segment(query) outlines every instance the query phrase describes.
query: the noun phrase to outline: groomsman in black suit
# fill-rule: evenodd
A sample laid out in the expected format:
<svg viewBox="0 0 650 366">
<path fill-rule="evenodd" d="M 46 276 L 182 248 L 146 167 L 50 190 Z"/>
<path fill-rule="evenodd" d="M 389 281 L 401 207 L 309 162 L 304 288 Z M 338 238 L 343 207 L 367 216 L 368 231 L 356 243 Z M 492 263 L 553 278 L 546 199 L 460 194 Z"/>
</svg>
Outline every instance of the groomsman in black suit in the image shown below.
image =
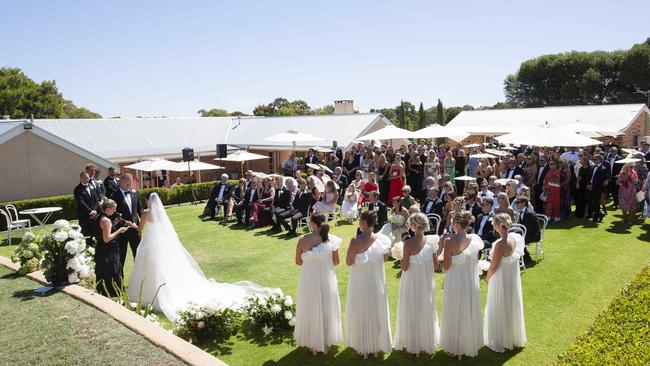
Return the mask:
<svg viewBox="0 0 650 366">
<path fill-rule="evenodd" d="M 113 193 L 119 190 L 119 180 L 116 176 L 115 170 L 113 167 L 109 167 L 108 170 L 108 174 L 106 178 L 104 180 L 104 187 L 106 191 L 106 197 L 112 197 Z"/>
<path fill-rule="evenodd" d="M 539 164 L 535 186 L 535 205 L 534 207 L 536 212 L 542 214 L 544 213 L 544 201 L 540 200 L 540 196 L 543 192 L 544 178 L 548 171 L 547 158 L 546 156 L 540 156 L 539 160 Z"/>
<path fill-rule="evenodd" d="M 91 188 L 91 193 L 92 191 L 93 198 L 96 202 L 96 206 L 98 206 L 102 198 L 101 188 L 96 179 L 95 181 L 95 173 L 96 169 L 93 163 L 86 165 L 85 170 L 89 177 L 88 183 Z"/>
<path fill-rule="evenodd" d="M 379 193 L 375 191 L 369 192 L 369 199 L 370 199 L 368 207 L 368 211 L 375 211 L 377 214 L 377 222 L 373 230 L 375 233 L 380 231 L 383 226 L 385 225 L 388 220 L 387 215 L 387 206 L 383 202 L 379 201 Z M 357 230 L 357 234 L 359 234 L 360 230 Z"/>
<path fill-rule="evenodd" d="M 230 200 L 231 192 L 233 188 L 228 182 L 229 176 L 225 173 L 221 175 L 220 182 L 215 185 L 212 190 L 209 197 L 206 207 L 210 214 L 210 219 L 214 221 L 216 213 L 218 207 L 221 207 L 223 210 L 223 223 L 225 223 L 228 207 Z"/>
<path fill-rule="evenodd" d="M 493 212 L 492 214 L 493 200 L 491 199 L 485 199 L 481 201 L 481 212 L 476 217 L 473 230 L 481 239 L 488 241 L 491 245 L 496 239 L 494 232 L 493 222 Z"/>
<path fill-rule="evenodd" d="M 133 223 L 136 228 L 131 228 L 117 238 L 119 245 L 121 266 L 123 269 L 128 249 L 127 246 L 130 246 L 134 259 L 137 254 L 137 249 L 141 240 L 140 233 L 141 228 L 140 221 L 143 211 L 137 191 L 131 189 L 132 177 L 131 173 L 126 173 L 121 177 L 119 190 L 114 193 L 111 198 L 117 203 L 117 208 L 116 213 L 121 214 L 121 218 L 126 221 Z"/>
<path fill-rule="evenodd" d="M 89 237 L 91 241 L 94 234 L 94 227 L 93 222 L 97 215 L 97 202 L 92 187 L 89 182 L 90 180 L 89 176 L 85 171 L 80 173 L 80 182 L 74 189 L 74 196 L 77 206 L 77 215 L 82 234 Z"/>
<path fill-rule="evenodd" d="M 242 221 L 242 212 L 245 206 L 245 194 L 247 190 L 246 186 L 247 182 L 245 178 L 240 178 L 238 186 L 232 190 L 231 197 L 233 203 L 233 207 L 237 221 L 237 225 L 245 225 Z"/>
<path fill-rule="evenodd" d="M 309 149 L 307 157 L 305 157 L 305 167 L 306 165 L 307 164 L 319 164 L 320 162 L 317 157 L 314 150 L 313 149 Z"/>
<path fill-rule="evenodd" d="M 591 203 L 590 210 L 590 214 L 592 217 L 592 221 L 597 222 L 601 222 L 604 215 L 600 210 L 601 204 L 601 200 L 605 192 L 607 192 L 607 186 L 609 182 L 609 169 L 603 162 L 603 158 L 601 154 L 596 154 L 593 159 L 594 165 L 591 169 L 587 184 L 587 194 L 588 198 Z"/>
<path fill-rule="evenodd" d="M 343 154 L 341 148 L 338 147 L 338 144 L 336 140 L 334 140 L 332 144 L 332 155 L 333 153 L 335 157 L 338 158 L 340 164 L 344 163 L 343 162 Z"/>
<path fill-rule="evenodd" d="M 247 227 L 250 226 L 250 219 L 252 211 L 253 204 L 258 201 L 260 196 L 257 188 L 253 182 L 245 193 L 244 196 L 244 204 L 243 202 L 244 209 L 244 223 Z M 237 221 L 241 223 L 241 211 L 242 210 L 238 211 Z"/>
<path fill-rule="evenodd" d="M 291 236 L 295 236 L 299 235 L 296 233 L 298 221 L 302 218 L 308 216 L 310 207 L 312 202 L 312 192 L 307 187 L 305 179 L 301 178 L 297 180 L 298 184 L 298 190 L 295 195 L 290 209 L 277 216 L 278 223 L 288 231 L 287 235 Z M 289 219 L 291 220 L 291 226 L 285 221 Z"/>
</svg>

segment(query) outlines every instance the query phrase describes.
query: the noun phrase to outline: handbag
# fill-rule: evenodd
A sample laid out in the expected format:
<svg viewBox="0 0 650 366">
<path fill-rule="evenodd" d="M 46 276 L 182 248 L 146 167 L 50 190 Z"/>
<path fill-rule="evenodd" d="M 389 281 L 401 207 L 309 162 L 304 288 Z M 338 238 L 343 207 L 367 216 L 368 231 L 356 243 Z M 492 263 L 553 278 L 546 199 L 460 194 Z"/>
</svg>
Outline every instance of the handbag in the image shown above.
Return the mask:
<svg viewBox="0 0 650 366">
<path fill-rule="evenodd" d="M 540 195 L 540 201 L 545 202 L 546 200 L 546 192 L 542 192 Z"/>
<path fill-rule="evenodd" d="M 640 191 L 636 193 L 636 198 L 637 202 L 643 202 L 645 199 L 645 191 Z"/>
</svg>

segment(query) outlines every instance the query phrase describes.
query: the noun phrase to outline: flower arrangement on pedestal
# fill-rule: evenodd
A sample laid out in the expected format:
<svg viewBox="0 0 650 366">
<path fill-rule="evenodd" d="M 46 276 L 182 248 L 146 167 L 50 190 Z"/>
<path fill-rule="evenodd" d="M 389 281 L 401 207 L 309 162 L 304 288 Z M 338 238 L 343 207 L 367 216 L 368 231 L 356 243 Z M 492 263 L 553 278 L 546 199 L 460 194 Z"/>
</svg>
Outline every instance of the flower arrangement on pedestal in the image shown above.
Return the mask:
<svg viewBox="0 0 650 366">
<path fill-rule="evenodd" d="M 93 260 L 94 248 L 86 246 L 85 239 L 78 226 L 71 226 L 69 222 L 65 220 L 59 220 L 54 223 L 54 227 L 53 231 L 38 239 L 40 248 L 43 253 L 43 261 L 41 266 L 44 270 L 44 275 L 47 281 L 55 285 L 61 285 L 67 283 L 72 284 L 82 282 L 81 285 L 90 285 L 85 282 L 94 282 L 94 264 Z"/>
<path fill-rule="evenodd" d="M 215 340 L 221 341 L 227 339 L 238 332 L 241 326 L 243 316 L 241 312 L 228 308 L 222 308 L 217 304 L 206 304 L 202 305 L 193 303 L 189 303 L 186 308 L 178 312 L 179 317 L 176 322 L 174 332 L 180 337 L 186 339 L 191 343 L 200 343 Z"/>
</svg>

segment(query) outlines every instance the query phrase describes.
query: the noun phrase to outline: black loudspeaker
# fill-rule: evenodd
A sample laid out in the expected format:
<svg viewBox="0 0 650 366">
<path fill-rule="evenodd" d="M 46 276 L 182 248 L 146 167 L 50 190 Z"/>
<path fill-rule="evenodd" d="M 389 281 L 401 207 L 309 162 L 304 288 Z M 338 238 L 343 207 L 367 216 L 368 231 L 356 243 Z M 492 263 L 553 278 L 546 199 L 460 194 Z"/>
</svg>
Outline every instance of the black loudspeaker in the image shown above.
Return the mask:
<svg viewBox="0 0 650 366">
<path fill-rule="evenodd" d="M 191 148 L 184 148 L 182 151 L 183 158 L 183 162 L 189 162 L 194 160 L 194 150 Z"/>
<path fill-rule="evenodd" d="M 227 156 L 227 145 L 225 144 L 217 144 L 216 147 L 216 158 L 226 158 Z"/>
</svg>

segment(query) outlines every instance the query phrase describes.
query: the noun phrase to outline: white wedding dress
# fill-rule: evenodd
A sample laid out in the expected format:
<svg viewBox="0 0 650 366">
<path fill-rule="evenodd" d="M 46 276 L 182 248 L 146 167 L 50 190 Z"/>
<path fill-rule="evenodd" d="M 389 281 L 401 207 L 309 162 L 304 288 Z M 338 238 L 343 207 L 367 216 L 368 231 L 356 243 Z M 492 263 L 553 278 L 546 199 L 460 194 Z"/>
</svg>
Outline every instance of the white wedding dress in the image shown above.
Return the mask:
<svg viewBox="0 0 650 366">
<path fill-rule="evenodd" d="M 403 271 L 400 280 L 395 337 L 395 349 L 405 349 L 410 353 L 424 352 L 431 354 L 435 353 L 440 336 L 436 306 L 435 273 L 433 265 L 433 256 L 438 248 L 439 235 L 427 235 L 425 244 L 419 253 L 409 257 L 409 267 L 407 271 Z"/>
<path fill-rule="evenodd" d="M 141 300 L 143 305 L 151 304 L 155 310 L 163 312 L 169 320 L 174 321 L 178 318 L 177 312 L 186 308 L 189 302 L 208 305 L 221 309 L 226 308 L 238 309 L 245 305 L 249 297 L 254 296 L 283 295 L 280 289 L 265 288 L 251 282 L 244 281 L 231 284 L 215 282 L 207 279 L 201 269 L 183 246 L 178 237 L 157 194 L 153 193 L 150 197 L 142 241 L 139 245 L 128 289 L 129 301 L 134 302 Z"/>
<path fill-rule="evenodd" d="M 496 352 L 504 352 L 506 348 L 510 350 L 514 347 L 523 347 L 526 343 L 526 334 L 524 318 L 522 290 L 519 263 L 519 259 L 524 254 L 525 240 L 520 234 L 511 233 L 507 235 L 517 242 L 513 253 L 507 257 L 502 257 L 498 268 L 490 280 L 488 285 L 484 325 L 484 344 Z M 490 251 L 489 256 L 491 260 L 496 241 Z"/>
<path fill-rule="evenodd" d="M 391 245 L 390 239 L 383 234 L 377 234 L 374 242 L 366 251 L 355 256 L 355 262 L 350 268 L 347 291 L 345 340 L 347 345 L 359 353 L 366 354 L 377 352 L 390 353 L 392 344 L 384 262 L 384 255 L 389 252 Z"/>
<path fill-rule="evenodd" d="M 451 265 L 445 275 L 443 287 L 441 334 L 440 347 L 447 352 L 457 355 L 476 356 L 483 345 L 481 302 L 478 267 L 478 252 L 485 246 L 479 235 L 471 234 L 467 236 L 470 240 L 470 244 L 460 253 L 452 257 Z"/>
<path fill-rule="evenodd" d="M 296 321 L 294 333 L 294 338 L 297 344 L 324 353 L 326 349 L 342 341 L 341 313 L 337 279 L 334 265 L 332 261 L 332 252 L 338 250 L 342 240 L 334 235 L 328 235 L 329 240 L 314 247 L 309 251 L 302 253 L 301 257 L 303 261 L 301 268 L 296 307 Z"/>
</svg>

